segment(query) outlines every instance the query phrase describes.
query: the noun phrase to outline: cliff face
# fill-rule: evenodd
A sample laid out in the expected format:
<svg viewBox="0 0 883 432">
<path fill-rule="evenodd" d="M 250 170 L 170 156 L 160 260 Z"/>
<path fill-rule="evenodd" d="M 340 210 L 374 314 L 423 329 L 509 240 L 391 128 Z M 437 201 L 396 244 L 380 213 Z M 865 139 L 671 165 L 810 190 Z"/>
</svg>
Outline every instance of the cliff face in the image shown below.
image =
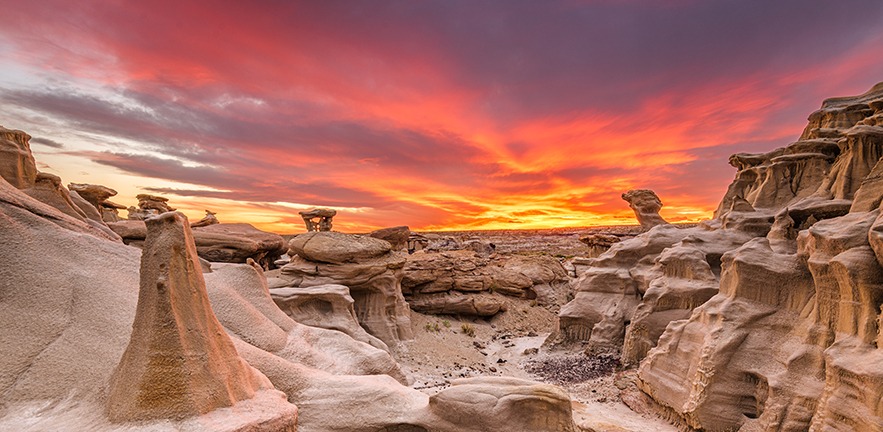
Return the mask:
<svg viewBox="0 0 883 432">
<path fill-rule="evenodd" d="M 687 429 L 719 431 L 883 430 L 883 266 L 883 219 L 880 208 L 883 188 L 883 82 L 861 96 L 826 100 L 811 116 L 798 141 L 764 154 L 735 154 L 729 161 L 738 170 L 712 220 L 686 230 L 664 225 L 613 246 L 593 261 L 578 281 L 575 300 L 561 309 L 561 334 L 572 342 L 581 340 L 592 350 L 620 350 L 625 364 L 639 364 L 638 385 L 670 419 Z"/>
<path fill-rule="evenodd" d="M 739 170 L 716 214 L 723 221 L 738 213 L 732 204 L 747 200 L 756 213 L 775 214 L 775 226 L 766 237 L 758 237 L 723 255 L 719 293 L 694 311 L 688 319 L 672 322 L 639 368 L 640 387 L 684 425 L 707 430 L 883 430 L 883 351 L 881 331 L 883 295 L 883 271 L 878 236 L 882 228 L 878 210 L 883 192 L 879 182 L 881 167 L 877 166 L 883 154 L 883 127 L 879 126 L 883 111 L 883 84 L 858 97 L 826 100 L 821 109 L 810 115 L 809 123 L 798 142 L 764 155 L 734 155 L 730 161 Z"/>
</svg>

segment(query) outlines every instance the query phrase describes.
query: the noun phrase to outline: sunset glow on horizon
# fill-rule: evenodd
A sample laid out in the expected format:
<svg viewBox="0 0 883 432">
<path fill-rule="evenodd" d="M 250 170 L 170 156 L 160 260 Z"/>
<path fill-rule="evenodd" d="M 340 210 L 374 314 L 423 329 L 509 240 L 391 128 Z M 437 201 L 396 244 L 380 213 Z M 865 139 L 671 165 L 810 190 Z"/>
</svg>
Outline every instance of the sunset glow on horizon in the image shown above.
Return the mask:
<svg viewBox="0 0 883 432">
<path fill-rule="evenodd" d="M 655 0 L 467 1 L 212 1 L 1 1 L 5 18 L 0 31 L 0 125 L 30 133 L 38 168 L 70 182 L 102 184 L 120 192 L 111 200 L 129 207 L 140 193 L 160 194 L 194 220 L 211 209 L 222 222 L 247 222 L 271 232 L 296 233 L 305 230 L 298 211 L 313 207 L 337 208 L 334 229 L 353 233 L 402 224 L 421 230 L 528 229 L 636 223 L 620 194 L 632 188 L 654 189 L 665 204 L 661 215 L 673 223 L 709 219 L 736 171 L 726 161 L 731 153 L 768 151 L 797 140 L 809 114 L 827 97 L 861 94 L 883 78 L 883 3 L 878 0 L 810 1 Z"/>
</svg>

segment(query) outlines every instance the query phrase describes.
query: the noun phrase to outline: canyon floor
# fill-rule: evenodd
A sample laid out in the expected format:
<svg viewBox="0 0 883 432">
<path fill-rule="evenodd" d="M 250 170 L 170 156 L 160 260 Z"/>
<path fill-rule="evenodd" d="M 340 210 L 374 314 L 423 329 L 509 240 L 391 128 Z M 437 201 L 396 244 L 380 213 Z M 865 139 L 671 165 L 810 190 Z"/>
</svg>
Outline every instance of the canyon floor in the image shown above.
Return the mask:
<svg viewBox="0 0 883 432">
<path fill-rule="evenodd" d="M 447 387 L 453 379 L 478 376 L 506 376 L 526 378 L 561 386 L 571 394 L 575 423 L 586 431 L 678 431 L 675 427 L 651 414 L 638 414 L 623 404 L 619 395 L 630 383 L 635 370 L 620 370 L 618 358 L 591 357 L 576 349 L 552 349 L 543 343 L 557 327 L 557 306 L 543 307 L 530 300 L 494 295 L 507 304 L 507 310 L 489 319 L 427 315 L 411 311 L 411 320 L 415 335 L 414 340 L 405 342 L 395 357 L 414 380 L 412 387 L 431 395 Z M 530 230 L 467 231 L 424 233 L 431 235 L 453 237 L 461 241 L 476 240 L 494 244 L 499 254 L 551 255 L 563 260 L 576 256 L 585 256 L 589 249 L 578 238 L 593 234 L 613 234 L 626 235 L 640 233 L 640 227 L 633 225 Z"/>
</svg>

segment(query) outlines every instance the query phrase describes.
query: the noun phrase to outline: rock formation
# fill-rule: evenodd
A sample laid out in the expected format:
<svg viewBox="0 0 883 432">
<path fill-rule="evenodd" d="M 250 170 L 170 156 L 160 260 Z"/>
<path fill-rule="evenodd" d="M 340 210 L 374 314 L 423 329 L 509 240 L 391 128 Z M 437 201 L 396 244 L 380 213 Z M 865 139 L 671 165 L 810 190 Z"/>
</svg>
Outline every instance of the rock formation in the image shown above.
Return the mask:
<svg viewBox="0 0 883 432">
<path fill-rule="evenodd" d="M 308 287 L 288 288 L 278 288 L 270 291 L 271 297 L 278 307 L 297 322 L 311 326 L 340 331 L 355 339 L 385 351 L 389 351 L 388 346 L 381 340 L 367 333 L 359 324 L 354 307 L 354 301 L 349 292 L 349 288 L 342 285 L 329 284 Z"/>
<path fill-rule="evenodd" d="M 220 223 L 215 215 L 217 214 L 208 210 L 205 210 L 205 216 L 198 221 L 191 223 L 191 228 L 203 227 Z"/>
<path fill-rule="evenodd" d="M 644 231 L 646 231 L 656 226 L 668 223 L 658 214 L 663 205 L 661 201 L 656 194 L 651 190 L 645 189 L 629 190 L 628 192 L 622 194 L 622 199 L 629 203 L 629 207 L 633 210 L 638 221 Z"/>
<path fill-rule="evenodd" d="M 31 153 L 29 141 L 31 136 L 19 130 L 11 130 L 0 126 L 0 170 L 0 176 L 13 186 L 19 189 L 25 189 L 33 186 L 37 173 L 36 163 Z"/>
<path fill-rule="evenodd" d="M 568 281 L 567 274 L 562 265 L 554 258 L 547 256 L 483 256 L 471 250 L 460 250 L 447 252 L 431 253 L 423 252 L 410 255 L 404 269 L 403 290 L 414 302 L 422 295 L 453 291 L 464 293 L 493 292 L 521 298 L 536 299 L 541 303 L 550 305 L 563 303 L 562 299 L 566 296 Z"/>
<path fill-rule="evenodd" d="M 372 237 L 331 232 L 315 231 L 299 235 L 289 242 L 291 261 L 282 268 L 280 277 L 271 284 L 271 288 L 296 287 L 306 287 L 329 284 L 337 284 L 347 286 L 354 301 L 354 308 L 360 324 L 372 335 L 378 338 L 392 348 L 401 341 L 413 338 L 408 305 L 402 295 L 402 271 L 405 261 L 403 255 L 391 251 L 390 243 Z"/>
<path fill-rule="evenodd" d="M 738 170 L 715 214 L 715 219 L 686 230 L 664 225 L 613 246 L 593 261 L 577 283 L 576 299 L 560 310 L 561 340 L 586 343 L 589 348 L 621 352 L 625 364 L 639 364 L 638 385 L 665 416 L 686 430 L 883 430 L 883 358 L 881 329 L 883 300 L 880 203 L 883 198 L 879 164 L 883 151 L 883 82 L 859 97 L 829 99 L 811 117 L 799 141 L 764 154 L 736 154 L 729 161 Z"/>
<path fill-rule="evenodd" d="M 337 214 L 336 210 L 324 208 L 316 208 L 310 210 L 298 212 L 303 218 L 307 232 L 322 231 L 332 231 L 332 219 Z"/>
<path fill-rule="evenodd" d="M 271 233 L 259 230 L 249 224 L 212 224 L 204 226 L 192 228 L 199 256 L 207 261 L 218 262 L 244 263 L 249 259 L 253 259 L 266 268 L 270 267 L 279 257 L 285 253 L 285 243 L 281 236 Z M 141 246 L 146 238 L 147 230 L 143 220 L 126 220 L 106 224 L 121 237 L 126 244 L 137 246 Z"/>
<path fill-rule="evenodd" d="M 120 220 L 118 211 L 127 207 L 112 202 L 107 199 L 117 195 L 117 191 L 101 185 L 70 183 L 68 186 L 71 192 L 76 194 L 82 198 L 98 211 L 101 219 L 106 222 L 116 222 Z"/>
<path fill-rule="evenodd" d="M 375 432 L 379 430 L 456 431 L 478 432 L 498 427 L 508 430 L 573 431 L 568 395 L 556 387 L 528 381 L 496 378 L 463 380 L 432 397 L 402 385 L 403 376 L 389 354 L 339 332 L 298 324 L 273 304 L 262 269 L 253 262 L 242 264 L 215 264 L 201 286 L 199 264 L 194 254 L 195 240 L 181 215 L 160 215 L 143 251 L 144 274 L 139 278 L 139 261 L 142 251 L 101 236 L 88 221 L 66 214 L 0 179 L 0 263 L 0 319 L 0 430 L 181 431 L 291 431 L 296 414 L 298 432 L 337 430 Z"/>
<path fill-rule="evenodd" d="M 135 197 L 138 201 L 138 207 L 128 206 L 128 220 L 143 220 L 148 217 L 176 210 L 168 205 L 169 198 L 147 194 L 140 194 Z"/>
<path fill-rule="evenodd" d="M 140 292 L 130 341 L 111 379 L 107 407 L 108 418 L 116 423 L 165 419 L 180 420 L 200 415 L 254 398 L 257 392 L 274 389 L 269 380 L 242 360 L 210 307 L 192 236 L 187 219 L 179 213 L 169 212 L 146 220 L 148 232 L 141 260 Z M 296 430 L 296 409 L 292 408 L 273 421 L 274 430 Z"/>
<path fill-rule="evenodd" d="M 408 244 L 411 234 L 411 232 L 408 226 L 397 226 L 375 230 L 368 234 L 371 238 L 372 237 L 387 241 L 391 246 L 392 250 L 400 251 L 401 250 L 408 249 Z"/>
</svg>

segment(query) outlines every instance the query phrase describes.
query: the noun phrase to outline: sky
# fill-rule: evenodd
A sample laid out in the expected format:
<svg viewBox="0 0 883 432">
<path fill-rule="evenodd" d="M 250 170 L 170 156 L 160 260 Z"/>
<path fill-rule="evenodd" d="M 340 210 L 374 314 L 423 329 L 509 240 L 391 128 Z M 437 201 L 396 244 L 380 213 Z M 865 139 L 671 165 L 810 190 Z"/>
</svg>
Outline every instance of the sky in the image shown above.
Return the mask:
<svg viewBox="0 0 883 432">
<path fill-rule="evenodd" d="M 134 206 L 136 193 L 160 194 L 194 220 L 210 208 L 222 222 L 247 222 L 269 231 L 291 234 L 305 230 L 298 211 L 313 207 L 336 208 L 335 230 L 358 232 L 405 224 L 415 230 L 526 229 L 635 223 L 634 216 L 619 194 L 636 187 L 654 189 L 663 202 L 662 216 L 673 222 L 708 219 L 735 173 L 726 158 L 736 152 L 765 152 L 797 140 L 808 116 L 827 97 L 861 94 L 883 79 L 883 2 L 876 0 L 713 0 L 409 1 L 133 1 L 0 0 L 0 126 L 28 131 L 40 170 L 60 175 L 65 182 L 102 184 L 119 191 L 113 202 Z"/>
</svg>

